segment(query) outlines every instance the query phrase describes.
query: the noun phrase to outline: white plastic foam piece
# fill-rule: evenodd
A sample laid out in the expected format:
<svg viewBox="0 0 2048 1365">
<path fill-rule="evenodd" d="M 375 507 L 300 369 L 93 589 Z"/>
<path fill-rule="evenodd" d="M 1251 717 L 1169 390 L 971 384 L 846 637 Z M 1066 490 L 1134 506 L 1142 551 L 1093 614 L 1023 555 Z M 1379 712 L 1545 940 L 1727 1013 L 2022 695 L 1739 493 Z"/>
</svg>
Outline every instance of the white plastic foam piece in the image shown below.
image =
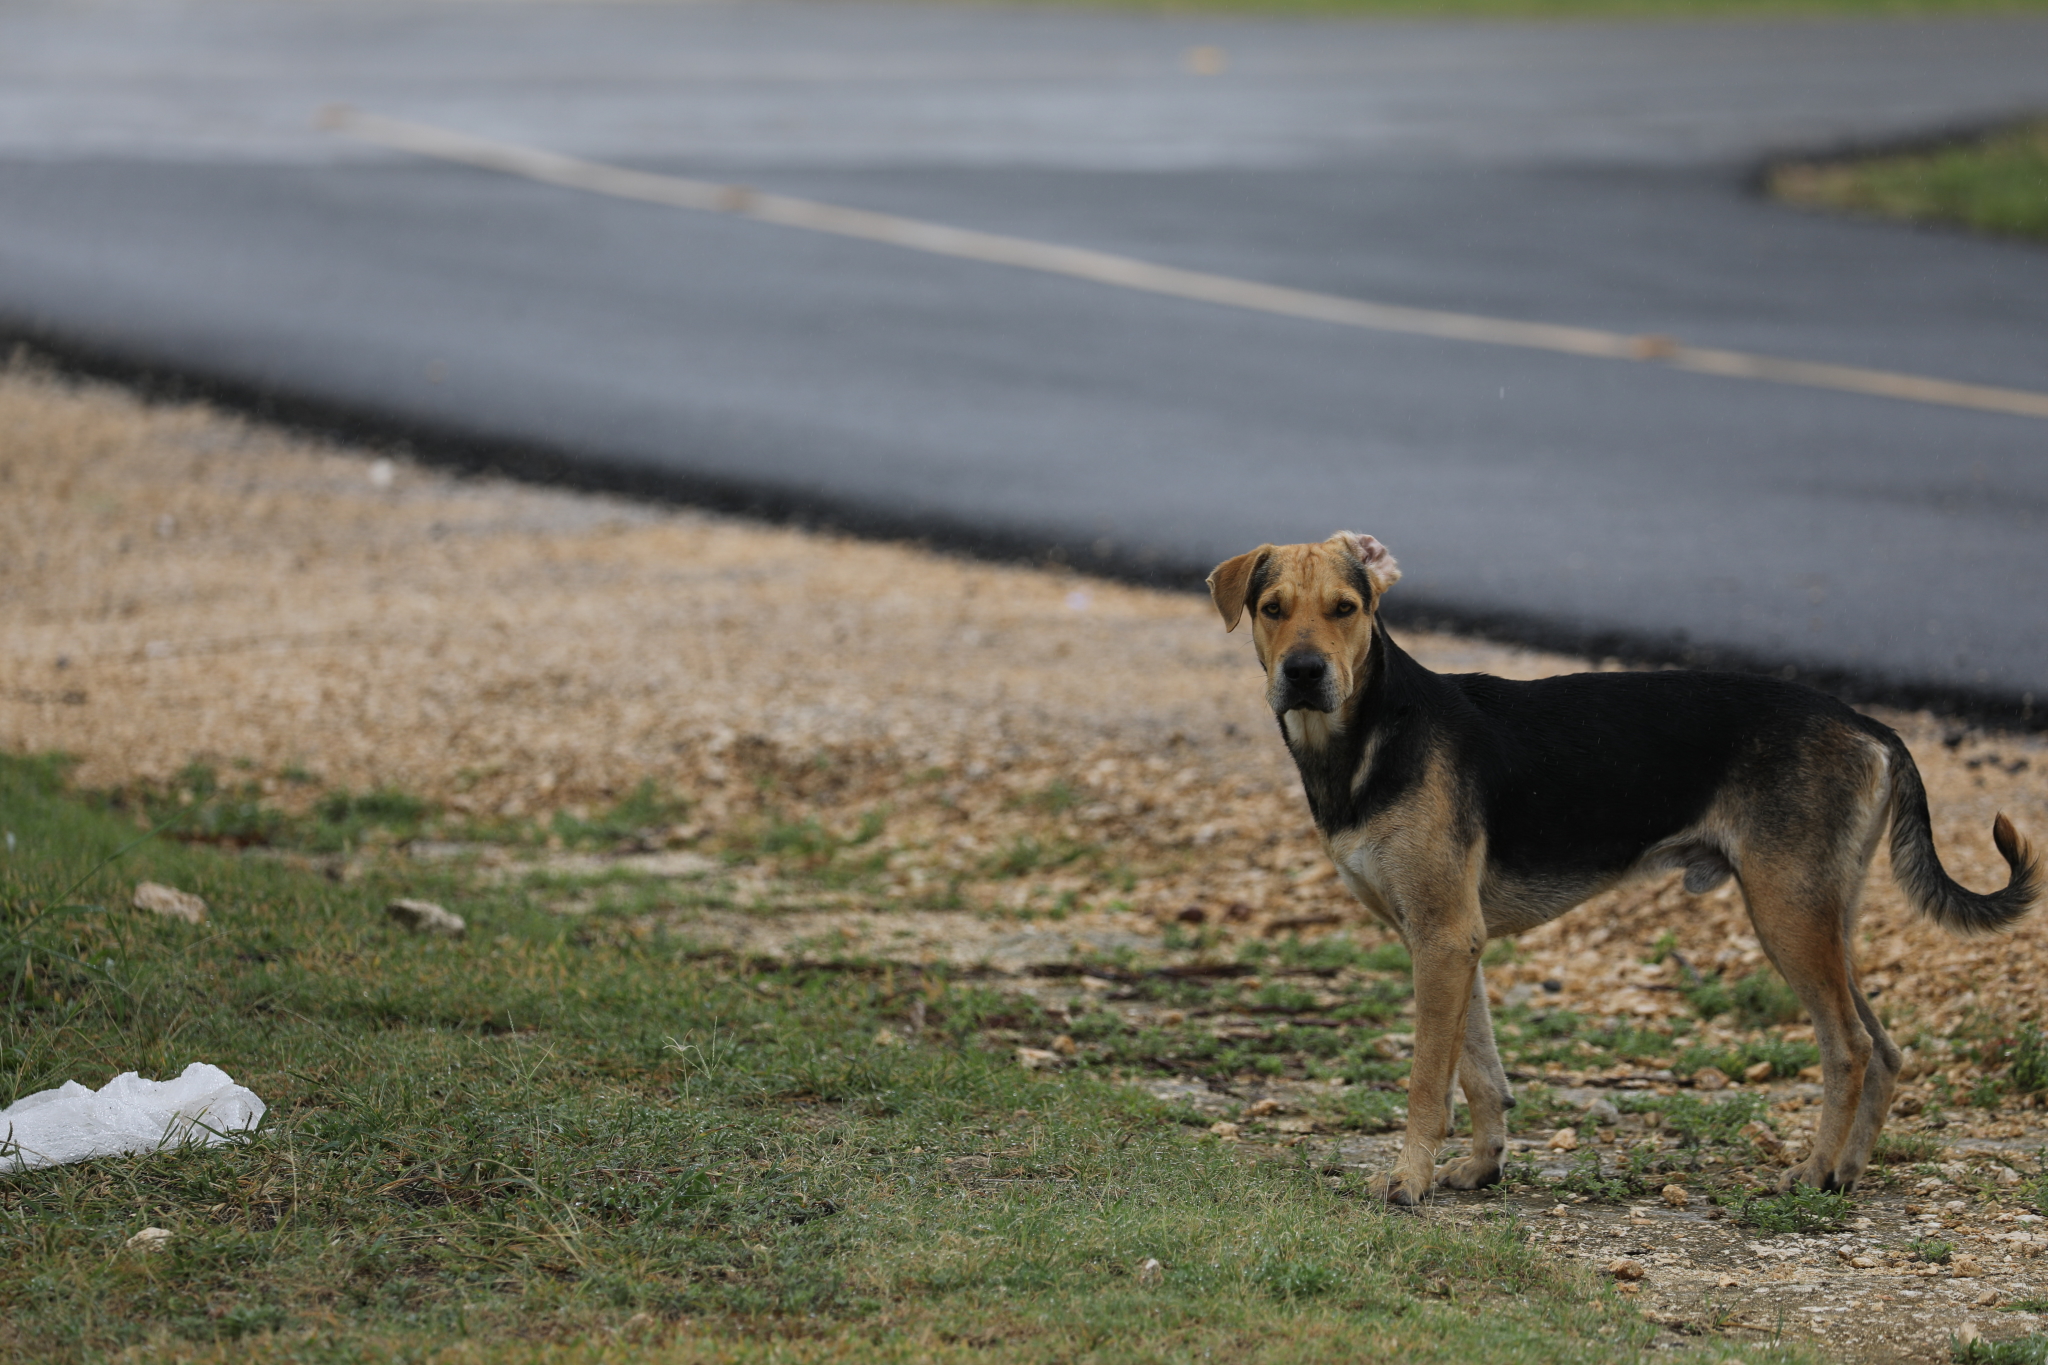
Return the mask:
<svg viewBox="0 0 2048 1365">
<path fill-rule="evenodd" d="M 193 1063 L 175 1080 L 151 1082 L 132 1072 L 119 1075 L 95 1092 L 74 1081 L 26 1096 L 0 1111 L 0 1172 L 12 1172 L 103 1157 L 144 1153 L 187 1145 L 211 1145 L 244 1135 L 254 1128 L 267 1108 L 256 1095 L 211 1064 Z"/>
</svg>

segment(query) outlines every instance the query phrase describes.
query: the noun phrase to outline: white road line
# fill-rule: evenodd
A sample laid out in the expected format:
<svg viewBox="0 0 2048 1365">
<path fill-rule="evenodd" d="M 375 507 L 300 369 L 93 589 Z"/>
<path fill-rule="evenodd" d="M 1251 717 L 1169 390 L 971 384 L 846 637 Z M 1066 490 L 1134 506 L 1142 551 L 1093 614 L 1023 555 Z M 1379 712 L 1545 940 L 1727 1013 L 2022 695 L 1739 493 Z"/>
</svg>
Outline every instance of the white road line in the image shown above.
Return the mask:
<svg viewBox="0 0 2048 1365">
<path fill-rule="evenodd" d="M 1683 345 L 1667 337 L 1636 335 L 1372 302 L 1150 263 L 1136 258 L 949 226 L 693 179 L 627 169 L 333 105 L 321 112 L 320 125 L 359 141 L 598 194 L 833 234 L 939 255 L 1054 274 L 1142 292 L 1381 332 L 1664 365 L 1696 373 L 1829 390 L 2048 420 L 2048 392 L 1981 385 L 1887 371 Z"/>
</svg>

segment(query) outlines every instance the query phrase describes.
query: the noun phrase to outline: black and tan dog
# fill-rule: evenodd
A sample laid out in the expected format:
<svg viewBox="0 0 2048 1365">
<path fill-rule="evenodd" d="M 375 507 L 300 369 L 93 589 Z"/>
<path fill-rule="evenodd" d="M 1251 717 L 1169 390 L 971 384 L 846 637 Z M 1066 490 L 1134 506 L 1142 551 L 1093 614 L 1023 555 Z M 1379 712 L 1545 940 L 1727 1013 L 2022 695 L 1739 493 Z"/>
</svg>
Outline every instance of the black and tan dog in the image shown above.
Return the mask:
<svg viewBox="0 0 2048 1365">
<path fill-rule="evenodd" d="M 1207 582 L 1228 629 L 1249 610 L 1269 701 L 1298 767 L 1323 845 L 1351 893 L 1402 937 L 1414 961 L 1416 1022 L 1405 1144 L 1384 1192 L 1397 1205 L 1419 1202 L 1434 1181 L 1467 1190 L 1499 1179 L 1512 1098 L 1492 1033 L 1479 960 L 1487 939 L 1537 927 L 1623 879 L 1681 868 L 1694 893 L 1737 878 L 1763 948 L 1811 1014 L 1823 1059 L 1825 1103 L 1810 1155 L 1781 1180 L 1846 1191 L 1861 1176 L 1890 1105 L 1901 1057 L 1856 985 L 1850 934 L 1867 867 L 1888 824 L 1893 873 L 1913 905 L 1943 925 L 1966 933 L 2003 927 L 2032 906 L 2041 869 L 2002 814 L 1992 835 L 2012 874 L 2003 891 L 1973 894 L 1945 874 L 1934 848 L 1924 787 L 1910 754 L 1893 730 L 1805 687 L 1762 677 L 1682 671 L 1583 674 L 1526 682 L 1429 672 L 1394 644 L 1376 618 L 1380 598 L 1400 577 L 1393 556 L 1374 538 L 1342 532 L 1319 544 L 1263 547 L 1220 564 Z M 1453 1078 L 1462 1082 L 1474 1129 L 1471 1155 L 1437 1170 L 1433 1161 L 1449 1127 Z"/>
</svg>

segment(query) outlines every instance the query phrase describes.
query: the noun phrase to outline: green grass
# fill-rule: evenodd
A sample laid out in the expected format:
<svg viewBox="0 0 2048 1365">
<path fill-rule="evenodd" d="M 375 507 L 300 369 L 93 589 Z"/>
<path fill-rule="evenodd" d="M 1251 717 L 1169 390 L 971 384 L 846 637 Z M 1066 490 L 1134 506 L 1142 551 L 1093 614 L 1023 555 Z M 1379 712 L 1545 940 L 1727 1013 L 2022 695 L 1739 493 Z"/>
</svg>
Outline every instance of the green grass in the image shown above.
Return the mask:
<svg viewBox="0 0 2048 1365">
<path fill-rule="evenodd" d="M 2048 118 L 1931 150 L 1850 160 L 1784 164 L 1774 169 L 1769 178 L 1770 190 L 1780 198 L 1804 205 L 1970 229 L 2036 241 L 2048 241 Z"/>
<path fill-rule="evenodd" d="M 1731 1213 L 1736 1221 L 1768 1234 L 1810 1234 L 1840 1231 L 1855 1206 L 1849 1196 L 1833 1192 L 1824 1192 L 1805 1186 L 1796 1186 L 1783 1194 L 1753 1197 L 1736 1202 Z"/>
<path fill-rule="evenodd" d="M 0 861 L 0 1101 L 73 1079 L 97 1086 L 120 1070 L 164 1077 L 199 1059 L 221 1065 L 272 1105 L 253 1143 L 0 1175 L 0 1355 L 77 1362 L 130 1351 L 151 1359 L 427 1360 L 623 1359 L 660 1349 L 681 1360 L 1257 1360 L 1573 1361 L 1640 1359 L 1650 1331 L 1610 1290 L 1535 1249 L 1510 1217 L 1462 1229 L 1438 1214 L 1398 1216 L 1301 1160 L 1253 1158 L 1085 1065 L 1066 1075 L 1026 1072 L 980 1037 L 989 1026 L 1041 1027 L 1032 1004 L 907 968 L 750 972 L 594 914 L 566 924 L 519 887 L 471 888 L 460 869 L 375 862 L 348 884 L 203 844 L 138 838 L 132 812 L 66 796 L 57 766 L 0 759 L 0 826 L 16 837 Z M 442 899 L 471 921 L 462 941 L 409 938 L 385 922 L 379 907 L 396 892 Z M 142 877 L 198 891 L 214 908 L 204 927 L 157 920 L 122 908 Z M 1394 1097 L 1370 1089 L 1353 1096 L 1360 1126 L 1388 1122 Z M 352 798 L 339 820 L 410 820 L 415 813 Z M 156 1255 L 122 1248 L 145 1225 L 176 1234 Z"/>
<path fill-rule="evenodd" d="M 1951 1346 L 1951 1359 L 1959 1365 L 2048 1365 L 2048 1336 L 2032 1335 L 2020 1338 L 1994 1341 L 1981 1338 L 1966 1344 L 1958 1342 Z"/>
</svg>

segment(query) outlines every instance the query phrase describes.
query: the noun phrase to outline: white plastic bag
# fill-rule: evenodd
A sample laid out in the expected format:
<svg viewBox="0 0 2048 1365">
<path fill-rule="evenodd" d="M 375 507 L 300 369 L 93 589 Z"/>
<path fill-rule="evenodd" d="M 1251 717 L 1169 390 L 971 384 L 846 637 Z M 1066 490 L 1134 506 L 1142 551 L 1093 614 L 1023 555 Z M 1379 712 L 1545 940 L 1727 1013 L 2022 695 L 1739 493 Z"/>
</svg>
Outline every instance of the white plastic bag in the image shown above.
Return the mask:
<svg viewBox="0 0 2048 1365">
<path fill-rule="evenodd" d="M 185 1145 L 211 1145 L 252 1131 L 267 1107 L 257 1096 L 214 1065 L 193 1062 L 175 1081 L 149 1081 L 132 1072 L 119 1075 L 95 1092 L 74 1081 L 24 1097 L 0 1112 L 0 1172 L 12 1172 L 106 1156 L 144 1153 Z"/>
</svg>

